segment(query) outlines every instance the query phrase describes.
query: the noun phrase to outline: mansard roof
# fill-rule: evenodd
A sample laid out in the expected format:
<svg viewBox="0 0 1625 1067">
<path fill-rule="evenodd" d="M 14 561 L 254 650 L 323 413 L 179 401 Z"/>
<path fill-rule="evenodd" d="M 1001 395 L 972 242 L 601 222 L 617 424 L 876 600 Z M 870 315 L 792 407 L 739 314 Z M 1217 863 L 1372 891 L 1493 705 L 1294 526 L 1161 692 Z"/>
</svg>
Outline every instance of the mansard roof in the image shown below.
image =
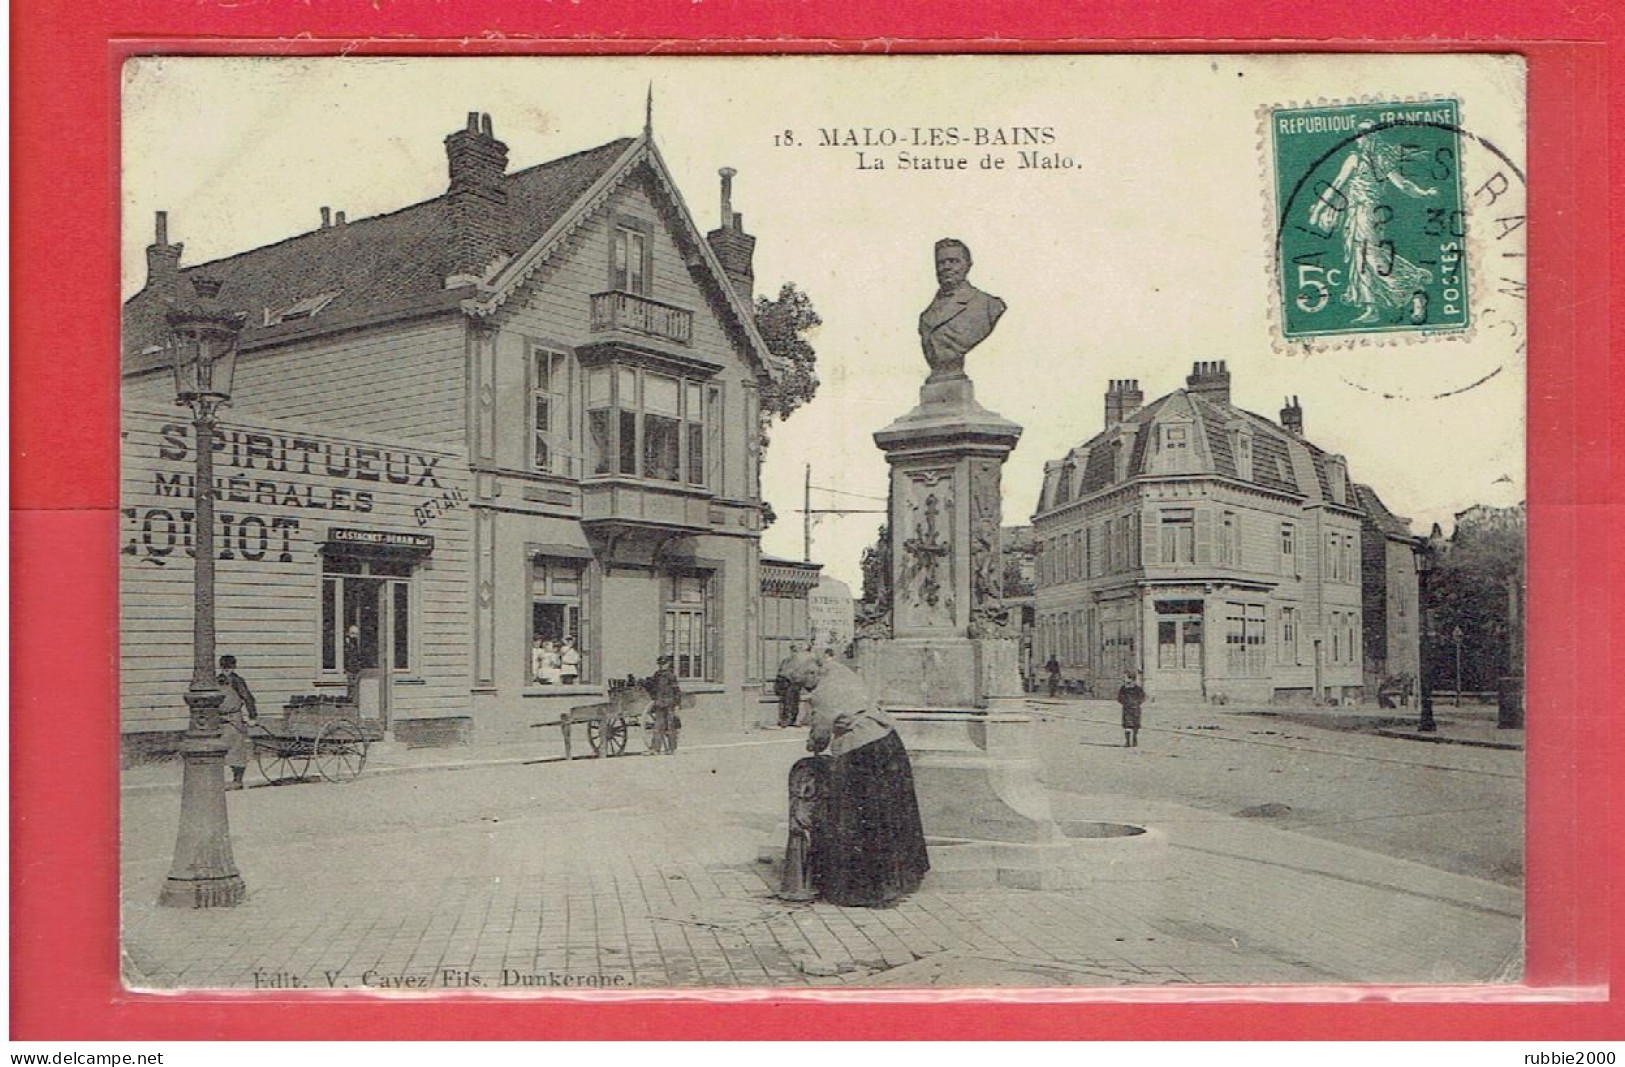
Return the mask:
<svg viewBox="0 0 1625 1067">
<path fill-rule="evenodd" d="M 1310 502 L 1329 502 L 1333 499 L 1327 465 L 1334 456 L 1305 438 L 1260 415 L 1198 391 L 1181 388 L 1156 399 L 1069 451 L 1067 455 L 1047 466 L 1041 509 L 1053 507 L 1055 481 L 1070 463 L 1075 480 L 1070 499 L 1090 496 L 1118 482 L 1116 449 L 1128 449 L 1123 479 L 1154 474 L 1151 445 L 1154 427 L 1174 420 L 1192 423 L 1203 447 L 1195 451 L 1198 463 L 1190 473 L 1248 481 L 1262 489 L 1296 496 Z M 1251 432 L 1253 456 L 1251 478 L 1241 479 L 1234 452 L 1232 432 L 1239 428 Z M 1366 511 L 1366 499 L 1351 484 L 1348 506 Z M 1383 509 L 1405 534 L 1405 522 Z"/>
</svg>

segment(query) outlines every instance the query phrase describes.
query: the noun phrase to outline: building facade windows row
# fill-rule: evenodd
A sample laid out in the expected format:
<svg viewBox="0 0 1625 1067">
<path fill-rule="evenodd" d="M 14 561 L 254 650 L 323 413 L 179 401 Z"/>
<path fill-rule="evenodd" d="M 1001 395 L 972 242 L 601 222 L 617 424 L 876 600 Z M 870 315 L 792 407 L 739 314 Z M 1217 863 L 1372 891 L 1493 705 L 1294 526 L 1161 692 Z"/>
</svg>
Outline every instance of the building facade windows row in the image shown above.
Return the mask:
<svg viewBox="0 0 1625 1067">
<path fill-rule="evenodd" d="M 1039 542 L 1037 568 L 1041 580 L 1047 584 L 1080 580 L 1125 572 L 1140 566 L 1139 514 L 1124 514 L 1066 532 Z"/>
</svg>

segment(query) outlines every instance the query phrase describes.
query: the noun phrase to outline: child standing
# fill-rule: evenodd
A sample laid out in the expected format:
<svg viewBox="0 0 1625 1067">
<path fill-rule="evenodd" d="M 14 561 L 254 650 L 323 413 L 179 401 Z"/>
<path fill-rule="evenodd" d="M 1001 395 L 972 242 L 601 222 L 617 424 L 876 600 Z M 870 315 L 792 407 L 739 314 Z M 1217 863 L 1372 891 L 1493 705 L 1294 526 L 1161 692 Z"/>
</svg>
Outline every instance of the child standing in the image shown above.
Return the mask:
<svg viewBox="0 0 1625 1067">
<path fill-rule="evenodd" d="M 1117 700 L 1121 706 L 1121 720 L 1125 738 L 1124 747 L 1137 747 L 1142 707 L 1148 697 L 1145 691 L 1138 683 L 1136 671 L 1130 670 L 1125 673 L 1125 681 L 1118 691 Z"/>
</svg>

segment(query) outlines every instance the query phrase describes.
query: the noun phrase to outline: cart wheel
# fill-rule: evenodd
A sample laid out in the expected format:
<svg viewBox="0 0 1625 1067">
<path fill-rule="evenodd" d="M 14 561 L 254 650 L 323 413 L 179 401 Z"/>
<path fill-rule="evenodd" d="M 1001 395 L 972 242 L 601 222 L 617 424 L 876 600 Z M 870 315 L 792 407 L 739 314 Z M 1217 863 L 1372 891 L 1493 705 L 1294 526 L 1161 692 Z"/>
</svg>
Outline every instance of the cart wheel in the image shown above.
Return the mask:
<svg viewBox="0 0 1625 1067">
<path fill-rule="evenodd" d="M 345 721 L 335 721 L 324 727 L 316 738 L 313 757 L 317 768 L 322 777 L 331 782 L 347 782 L 361 775 L 366 759 L 368 744 L 355 724 Z"/>
<path fill-rule="evenodd" d="M 299 748 L 275 747 L 256 743 L 255 750 L 256 763 L 263 777 L 270 783 L 277 784 L 292 780 L 303 780 L 309 768 L 310 756 L 308 749 Z"/>
<path fill-rule="evenodd" d="M 589 722 L 587 726 L 589 741 L 595 754 L 600 754 L 611 757 L 623 754 L 627 745 L 628 731 L 624 717 L 617 716 L 606 720 L 594 720 Z"/>
</svg>

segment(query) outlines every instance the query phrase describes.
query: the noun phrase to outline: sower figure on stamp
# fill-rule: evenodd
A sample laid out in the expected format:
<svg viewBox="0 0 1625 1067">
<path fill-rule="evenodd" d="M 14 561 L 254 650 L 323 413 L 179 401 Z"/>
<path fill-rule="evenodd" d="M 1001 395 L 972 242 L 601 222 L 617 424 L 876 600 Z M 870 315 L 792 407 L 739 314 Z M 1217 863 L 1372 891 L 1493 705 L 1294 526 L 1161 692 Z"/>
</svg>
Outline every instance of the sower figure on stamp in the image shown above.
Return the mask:
<svg viewBox="0 0 1625 1067">
<path fill-rule="evenodd" d="M 1340 298 L 1343 303 L 1362 309 L 1352 323 L 1362 324 L 1378 322 L 1380 312 L 1409 307 L 1433 280 L 1432 272 L 1395 253 L 1393 242 L 1385 239 L 1384 227 L 1394 212 L 1383 200 L 1389 186 L 1415 199 L 1437 197 L 1437 187 L 1421 187 L 1400 173 L 1400 150 L 1383 143 L 1370 120 L 1359 123 L 1362 136 L 1346 157 L 1332 185 L 1309 205 L 1309 224 L 1326 233 L 1342 230 L 1346 285 Z"/>
<path fill-rule="evenodd" d="M 1124 747 L 1137 747 L 1142 708 L 1147 699 L 1146 691 L 1139 685 L 1136 672 L 1131 669 L 1125 673 L 1124 683 L 1118 690 L 1117 699 L 1121 707 L 1121 720 L 1125 738 Z"/>
<path fill-rule="evenodd" d="M 967 279 L 973 259 L 967 245 L 957 239 L 945 238 L 935 244 L 935 262 L 939 288 L 932 301 L 919 316 L 919 330 L 923 353 L 930 368 L 927 383 L 967 378 L 963 364 L 966 354 L 990 335 L 1007 307 L 1003 301 L 972 286 Z"/>
<path fill-rule="evenodd" d="M 225 763 L 231 768 L 232 781 L 225 787 L 230 790 L 244 789 L 244 778 L 251 745 L 248 733 L 249 722 L 257 719 L 257 705 L 247 682 L 236 671 L 236 657 L 224 654 L 219 661 L 220 672 L 216 682 L 225 694 L 221 709 L 223 733 L 228 745 Z"/>
</svg>

